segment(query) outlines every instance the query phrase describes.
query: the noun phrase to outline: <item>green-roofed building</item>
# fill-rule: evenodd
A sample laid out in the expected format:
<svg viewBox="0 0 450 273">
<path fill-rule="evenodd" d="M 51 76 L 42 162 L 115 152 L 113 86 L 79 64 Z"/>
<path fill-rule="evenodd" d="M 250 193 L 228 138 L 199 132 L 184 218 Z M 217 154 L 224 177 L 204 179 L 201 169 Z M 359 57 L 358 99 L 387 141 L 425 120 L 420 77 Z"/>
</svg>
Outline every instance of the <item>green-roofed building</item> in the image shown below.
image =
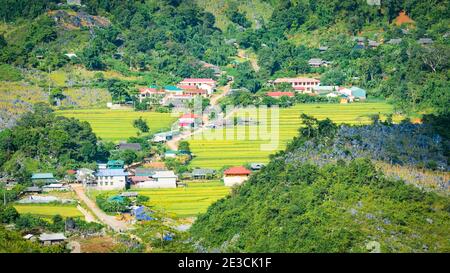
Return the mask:
<svg viewBox="0 0 450 273">
<path fill-rule="evenodd" d="M 33 173 L 31 179 L 34 185 L 35 184 L 47 184 L 56 183 L 57 181 L 54 177 L 52 173 Z"/>
<path fill-rule="evenodd" d="M 183 94 L 183 89 L 180 88 L 176 86 L 174 86 L 168 85 L 170 86 L 165 86 L 164 89 L 166 92 L 169 92 L 174 94 L 179 95 Z"/>
<path fill-rule="evenodd" d="M 124 161 L 122 160 L 109 160 L 107 163 L 107 168 L 110 169 L 123 169 L 124 167 Z"/>
</svg>

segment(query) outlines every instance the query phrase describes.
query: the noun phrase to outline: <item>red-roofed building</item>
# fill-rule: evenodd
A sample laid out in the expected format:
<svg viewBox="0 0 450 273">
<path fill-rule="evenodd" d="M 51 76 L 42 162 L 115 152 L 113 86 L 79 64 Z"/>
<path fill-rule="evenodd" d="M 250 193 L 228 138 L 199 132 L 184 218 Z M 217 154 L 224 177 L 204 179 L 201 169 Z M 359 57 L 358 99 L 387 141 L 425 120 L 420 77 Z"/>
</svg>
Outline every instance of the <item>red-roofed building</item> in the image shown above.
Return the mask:
<svg viewBox="0 0 450 273">
<path fill-rule="evenodd" d="M 139 98 L 140 102 L 147 98 L 157 98 L 157 99 L 161 105 L 162 101 L 162 100 L 166 94 L 164 91 L 165 90 L 159 90 L 155 87 L 148 87 L 146 88 L 140 88 L 139 91 Z"/>
<path fill-rule="evenodd" d="M 252 172 L 246 168 L 242 166 L 238 166 L 236 167 L 232 167 L 224 171 L 224 176 L 223 178 L 225 186 L 230 186 L 239 185 L 248 180 L 249 176 Z"/>
<path fill-rule="evenodd" d="M 312 92 L 313 88 L 320 85 L 320 80 L 312 78 L 279 78 L 274 81 L 273 82 L 274 85 L 285 83 L 290 83 L 294 89 L 300 87 L 304 88 L 304 91 L 310 93 L 308 92 Z M 298 89 L 296 90 L 300 90 L 302 89 Z"/>
<path fill-rule="evenodd" d="M 207 97 L 208 95 L 207 91 L 206 90 L 200 89 L 194 88 L 196 89 L 187 89 L 183 90 L 183 93 L 184 95 L 197 96 Z"/>
<path fill-rule="evenodd" d="M 195 127 L 199 124 L 201 123 L 201 117 L 195 114 L 189 113 L 188 114 L 184 114 L 180 117 L 178 122 L 180 127 Z"/>
<path fill-rule="evenodd" d="M 180 82 L 178 86 L 181 88 L 180 86 L 195 86 L 196 88 L 206 90 L 208 94 L 212 94 L 214 90 L 216 87 L 217 83 L 215 80 L 208 78 L 187 78 Z"/>
<path fill-rule="evenodd" d="M 269 92 L 268 91 L 267 96 L 275 98 L 277 98 L 277 99 L 283 96 L 292 97 L 294 97 L 294 93 L 292 92 Z"/>
</svg>

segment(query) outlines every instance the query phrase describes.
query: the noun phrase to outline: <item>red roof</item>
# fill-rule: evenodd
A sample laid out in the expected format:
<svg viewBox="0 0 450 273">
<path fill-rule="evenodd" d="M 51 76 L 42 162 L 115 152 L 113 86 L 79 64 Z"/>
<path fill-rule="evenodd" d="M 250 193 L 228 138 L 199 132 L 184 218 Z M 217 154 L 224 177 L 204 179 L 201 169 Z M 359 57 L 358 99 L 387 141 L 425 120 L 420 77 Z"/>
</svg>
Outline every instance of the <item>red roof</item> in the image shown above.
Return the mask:
<svg viewBox="0 0 450 273">
<path fill-rule="evenodd" d="M 180 83 L 215 83 L 216 81 L 210 78 L 186 78 Z"/>
<path fill-rule="evenodd" d="M 274 97 L 279 97 L 284 96 L 293 97 L 294 95 L 294 93 L 292 92 L 269 92 L 268 91 L 267 96 Z"/>
<path fill-rule="evenodd" d="M 148 93 L 164 93 L 164 91 L 159 91 L 155 88 L 140 88 L 139 91 L 141 94 Z"/>
<path fill-rule="evenodd" d="M 78 173 L 74 170 L 67 170 L 67 172 L 70 176 L 71 175 Z"/>
<path fill-rule="evenodd" d="M 188 90 L 197 89 L 197 86 L 193 85 L 178 85 L 178 87 L 184 90 Z"/>
<path fill-rule="evenodd" d="M 247 175 L 251 174 L 251 171 L 242 166 L 237 166 L 239 167 L 232 167 L 224 171 L 224 174 L 227 175 Z"/>
<path fill-rule="evenodd" d="M 190 118 L 199 118 L 199 116 L 195 114 L 189 113 L 187 114 L 185 114 L 180 117 L 181 118 L 185 118 L 183 119 Z"/>
</svg>

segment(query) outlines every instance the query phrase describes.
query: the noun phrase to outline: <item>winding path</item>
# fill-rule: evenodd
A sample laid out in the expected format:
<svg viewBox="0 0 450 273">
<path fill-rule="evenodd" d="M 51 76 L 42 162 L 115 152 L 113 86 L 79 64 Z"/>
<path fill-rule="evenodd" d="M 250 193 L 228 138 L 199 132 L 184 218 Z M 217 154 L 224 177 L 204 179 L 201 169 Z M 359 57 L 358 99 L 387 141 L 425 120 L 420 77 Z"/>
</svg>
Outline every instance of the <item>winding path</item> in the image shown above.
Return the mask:
<svg viewBox="0 0 450 273">
<path fill-rule="evenodd" d="M 72 189 L 74 190 L 80 200 L 85 203 L 87 207 L 91 210 L 100 221 L 111 228 L 113 230 L 117 232 L 122 232 L 130 229 L 130 227 L 125 223 L 121 221 L 116 220 L 114 216 L 112 216 L 108 215 L 99 208 L 98 207 L 86 194 L 84 190 L 84 187 L 80 184 L 71 184 Z"/>
</svg>

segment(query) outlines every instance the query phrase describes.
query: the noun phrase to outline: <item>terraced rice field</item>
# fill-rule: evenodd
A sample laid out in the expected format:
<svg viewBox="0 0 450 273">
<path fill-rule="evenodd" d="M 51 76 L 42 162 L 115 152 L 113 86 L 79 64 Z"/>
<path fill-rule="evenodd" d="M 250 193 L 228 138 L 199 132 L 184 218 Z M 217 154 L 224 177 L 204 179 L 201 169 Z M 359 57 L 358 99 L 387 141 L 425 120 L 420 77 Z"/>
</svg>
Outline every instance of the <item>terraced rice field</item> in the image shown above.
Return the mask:
<svg viewBox="0 0 450 273">
<path fill-rule="evenodd" d="M 298 134 L 298 129 L 301 125 L 299 116 L 303 113 L 313 116 L 319 119 L 329 118 L 333 121 L 340 124 L 344 123 L 351 124 L 366 124 L 370 123 L 370 116 L 374 114 L 380 114 L 383 120 L 385 114 L 392 113 L 393 109 L 391 105 L 381 102 L 375 103 L 334 104 L 302 104 L 286 109 L 280 109 L 279 122 L 279 133 L 277 134 L 279 138 L 279 144 L 277 148 L 271 151 L 261 150 L 261 144 L 268 144 L 269 140 L 249 140 L 248 133 L 243 140 L 234 139 L 218 140 L 193 139 L 189 140 L 191 149 L 195 156 L 191 163 L 191 167 L 202 167 L 219 169 L 225 166 L 240 165 L 253 162 L 268 162 L 268 156 L 275 153 L 276 151 L 284 149 L 288 141 Z M 221 134 L 225 134 L 223 129 L 217 129 L 216 133 Z M 399 121 L 402 117 L 395 116 L 393 121 Z M 246 126 L 248 131 L 251 126 Z"/>
<path fill-rule="evenodd" d="M 149 197 L 151 199 L 144 205 L 146 205 L 156 210 L 167 212 L 171 217 L 182 218 L 196 216 L 200 213 L 204 213 L 211 204 L 229 194 L 230 188 L 224 186 L 223 182 L 219 181 L 212 181 L 210 182 L 187 182 L 188 187 L 183 187 L 164 189 L 132 189 L 133 192 L 137 192 L 141 195 Z M 88 196 L 94 201 L 99 194 L 105 194 L 109 196 L 117 195 L 120 191 L 91 191 Z"/>
<path fill-rule="evenodd" d="M 138 190 L 139 194 L 147 196 L 150 198 L 148 205 L 152 206 L 156 209 L 164 209 L 166 212 L 175 214 L 176 217 L 184 217 L 195 216 L 200 213 L 204 213 L 211 204 L 229 194 L 230 188 L 224 186 L 222 182 L 218 181 L 214 182 L 198 182 L 188 183 L 188 186 L 184 188 L 180 187 L 175 189 L 148 189 Z"/>
<path fill-rule="evenodd" d="M 137 136 L 138 130 L 132 126 L 132 121 L 141 117 L 146 121 L 150 128 L 150 132 L 153 133 L 168 129 L 176 119 L 176 117 L 172 117 L 170 113 L 140 112 L 136 112 L 132 110 L 120 110 L 98 109 L 83 109 L 79 110 L 70 110 L 58 111 L 57 114 L 67 117 L 72 117 L 80 120 L 89 122 L 97 136 L 107 141 L 116 141 L 125 140 L 130 137 Z"/>
<path fill-rule="evenodd" d="M 50 218 L 58 214 L 64 217 L 83 217 L 83 214 L 79 211 L 75 205 L 71 206 L 67 205 L 58 205 L 36 204 L 15 204 L 14 207 L 20 214 L 24 214 L 29 213 L 35 215 L 41 216 L 46 218 Z"/>
</svg>

